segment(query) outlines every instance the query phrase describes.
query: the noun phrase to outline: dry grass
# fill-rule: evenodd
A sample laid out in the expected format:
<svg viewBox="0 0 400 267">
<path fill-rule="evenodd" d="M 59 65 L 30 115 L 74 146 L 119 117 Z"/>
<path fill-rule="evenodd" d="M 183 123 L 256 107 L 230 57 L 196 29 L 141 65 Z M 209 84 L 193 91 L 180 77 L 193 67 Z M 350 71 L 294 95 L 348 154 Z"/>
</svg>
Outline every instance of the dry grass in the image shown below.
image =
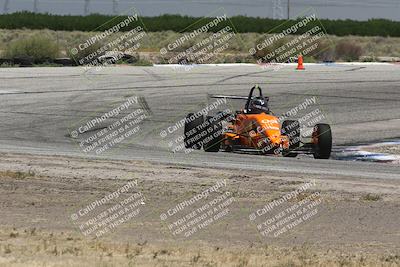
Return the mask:
<svg viewBox="0 0 400 267">
<path fill-rule="evenodd" d="M 68 55 L 67 50 L 75 45 L 83 42 L 93 35 L 93 33 L 76 31 L 69 32 L 63 31 L 41 30 L 25 30 L 27 29 L 12 30 L 0 29 L 0 50 L 4 50 L 9 43 L 24 38 L 28 38 L 34 36 L 40 36 L 52 39 L 60 48 L 63 56 Z M 397 57 L 400 55 L 400 38 L 390 37 L 371 37 L 349 36 L 342 37 L 332 36 L 328 36 L 329 40 L 333 47 L 340 43 L 355 43 L 360 47 L 362 52 L 361 56 L 375 58 L 380 56 Z M 242 33 L 236 35 L 236 38 L 232 38 L 229 42 L 229 48 L 224 52 L 235 54 L 237 58 L 241 52 L 240 59 L 243 60 L 245 55 L 247 55 L 250 48 L 254 47 L 257 41 L 265 39 L 265 35 L 256 33 Z M 179 38 L 180 34 L 172 31 L 167 31 L 163 32 L 152 32 L 148 33 L 148 38 L 142 39 L 141 43 L 140 52 L 159 52 L 159 49 Z M 208 34 L 203 34 L 190 41 L 187 45 L 192 45 L 206 36 Z M 235 60 L 234 56 L 231 58 L 218 59 L 220 61 L 230 61 Z M 116 32 L 115 37 L 121 34 Z M 294 37 L 287 37 L 290 39 Z"/>
<path fill-rule="evenodd" d="M 292 177 L 286 174 L 282 177 L 272 173 L 267 174 L 255 171 L 219 170 L 131 161 L 110 161 L 63 157 L 4 154 L 2 158 L 0 202 L 2 209 L 0 228 L 0 267 L 34 266 L 244 266 L 395 266 L 400 266 L 399 246 L 396 237 L 398 230 L 395 214 L 387 220 L 382 220 L 385 214 L 392 213 L 399 201 L 397 180 L 386 181 L 367 179 L 349 180 L 342 178 L 326 176 L 317 178 L 315 190 L 321 191 L 324 201 L 329 197 L 331 201 L 325 217 L 310 223 L 309 227 L 305 224 L 286 239 L 263 240 L 253 227 L 240 219 L 249 216 L 246 207 L 264 203 L 272 197 L 278 197 L 314 177 L 297 175 Z M 101 239 L 83 236 L 68 218 L 71 211 L 75 212 L 90 201 L 86 194 L 93 192 L 102 196 L 126 182 L 126 179 L 115 179 L 115 177 L 131 177 L 132 172 L 138 177 L 145 177 L 140 189 L 148 199 L 146 203 L 154 215 L 140 217 Z M 216 177 L 229 179 L 229 190 L 237 188 L 237 206 L 232 208 L 232 215 L 238 214 L 234 219 L 219 223 L 197 237 L 181 240 L 167 234 L 164 223 L 159 223 L 158 213 L 170 207 L 178 194 L 185 199 L 216 181 Z M 378 203 L 343 201 L 343 196 L 351 196 L 358 201 L 365 193 L 365 187 L 370 192 L 386 198 Z M 354 208 L 361 211 L 351 221 L 345 218 Z M 292 201 L 299 201 L 311 195 L 305 192 Z M 25 177 L 28 172 L 36 176 L 14 181 L 15 177 Z M 12 173 L 8 162 L 13 162 Z M 379 213 L 373 220 L 367 219 Z M 9 185 L 16 189 L 11 192 Z M 392 223 L 386 224 L 389 219 Z"/>
<path fill-rule="evenodd" d="M 376 194 L 369 193 L 364 195 L 361 198 L 361 200 L 368 201 L 378 201 L 382 199 L 382 197 L 381 196 Z"/>
<path fill-rule="evenodd" d="M 0 266 L 14 267 L 21 266 L 124 266 L 271 266 L 278 267 L 301 266 L 322 266 L 326 267 L 347 266 L 400 266 L 400 255 L 396 254 L 378 255 L 367 253 L 352 254 L 331 250 L 321 251 L 306 245 L 290 248 L 282 248 L 267 246 L 256 248 L 250 246 L 245 248 L 241 247 L 223 248 L 212 246 L 195 245 L 186 242 L 180 245 L 138 243 L 134 244 L 126 243 L 122 244 L 109 241 L 89 240 L 77 235 L 62 232 L 57 234 L 39 231 L 35 229 L 13 229 L 9 230 L 0 230 Z"/>
<path fill-rule="evenodd" d="M 352 41 L 351 42 L 344 40 L 342 40 L 336 45 L 335 50 L 336 58 L 337 58 L 348 61 L 355 61 L 359 59 L 362 54 L 362 49 L 359 45 Z"/>
<path fill-rule="evenodd" d="M 5 171 L 0 171 L 0 178 L 5 178 L 20 179 L 24 179 L 28 177 L 32 177 L 36 175 L 35 174 L 33 171 L 26 172 L 16 171 L 12 171 L 9 170 Z"/>
</svg>

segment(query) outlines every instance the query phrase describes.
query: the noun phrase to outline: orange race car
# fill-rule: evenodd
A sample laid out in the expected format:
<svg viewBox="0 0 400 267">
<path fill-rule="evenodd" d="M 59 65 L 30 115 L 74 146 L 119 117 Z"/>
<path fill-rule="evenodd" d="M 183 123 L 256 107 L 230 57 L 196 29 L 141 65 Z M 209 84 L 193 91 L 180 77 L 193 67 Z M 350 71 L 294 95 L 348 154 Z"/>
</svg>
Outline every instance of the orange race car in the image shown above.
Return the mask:
<svg viewBox="0 0 400 267">
<path fill-rule="evenodd" d="M 332 137 L 330 125 L 321 123 L 315 125 L 312 133 L 311 142 L 307 143 L 302 142 L 300 135 L 300 123 L 296 120 L 285 120 L 281 123 L 279 118 L 273 115 L 269 108 L 268 104 L 269 98 L 263 96 L 261 88 L 255 85 L 250 91 L 248 97 L 236 96 L 210 96 L 214 98 L 237 99 L 243 99 L 247 101 L 243 110 L 237 111 L 233 114 L 226 111 L 221 111 L 213 116 L 205 116 L 201 113 L 196 114 L 192 113 L 188 114 L 185 119 L 184 138 L 185 147 L 189 149 L 199 149 L 203 148 L 206 152 L 217 152 L 221 149 L 228 151 L 252 151 L 263 154 L 282 155 L 288 157 L 295 157 L 299 154 L 313 154 L 314 158 L 321 159 L 327 159 L 330 157 L 332 145 Z M 258 96 L 253 95 L 256 90 L 259 92 Z"/>
</svg>

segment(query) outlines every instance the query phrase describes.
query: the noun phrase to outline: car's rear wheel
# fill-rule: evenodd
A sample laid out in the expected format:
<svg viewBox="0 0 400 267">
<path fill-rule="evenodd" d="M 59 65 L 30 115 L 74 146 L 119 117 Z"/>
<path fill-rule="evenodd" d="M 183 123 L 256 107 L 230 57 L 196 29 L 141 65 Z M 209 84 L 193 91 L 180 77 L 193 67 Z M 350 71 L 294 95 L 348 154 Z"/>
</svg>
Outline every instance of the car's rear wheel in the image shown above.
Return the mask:
<svg viewBox="0 0 400 267">
<path fill-rule="evenodd" d="M 329 159 L 329 158 L 331 154 L 332 146 L 332 135 L 330 126 L 327 124 L 316 124 L 314 128 L 312 137 L 313 139 L 313 152 L 314 158 L 319 159 Z"/>
<path fill-rule="evenodd" d="M 282 135 L 286 135 L 289 139 L 289 149 L 286 149 L 282 151 L 283 156 L 288 157 L 296 157 L 297 153 L 293 151 L 300 146 L 300 125 L 298 121 L 296 120 L 287 120 L 282 123 L 281 131 Z"/>
<path fill-rule="evenodd" d="M 201 149 L 202 145 L 202 139 L 201 135 L 202 131 L 199 126 L 204 123 L 204 119 L 203 116 L 197 117 L 193 113 L 189 113 L 186 117 L 184 129 L 184 140 L 185 148 L 197 149 Z"/>
<path fill-rule="evenodd" d="M 222 121 L 218 119 L 218 120 L 214 118 L 211 116 L 207 116 L 208 125 L 207 130 L 207 135 L 204 140 L 205 142 L 203 145 L 204 150 L 207 152 L 217 152 L 220 150 L 222 139 Z"/>
</svg>

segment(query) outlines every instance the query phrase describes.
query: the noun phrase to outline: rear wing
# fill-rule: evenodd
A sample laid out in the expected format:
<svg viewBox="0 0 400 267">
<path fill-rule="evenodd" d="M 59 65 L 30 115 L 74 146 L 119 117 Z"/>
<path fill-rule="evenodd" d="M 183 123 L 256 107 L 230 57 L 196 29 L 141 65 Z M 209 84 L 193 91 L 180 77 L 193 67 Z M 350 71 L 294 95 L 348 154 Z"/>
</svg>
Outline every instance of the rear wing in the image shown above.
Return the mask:
<svg viewBox="0 0 400 267">
<path fill-rule="evenodd" d="M 240 96 L 224 95 L 208 95 L 209 98 L 219 98 L 234 99 L 242 99 L 246 100 L 249 98 L 245 96 Z"/>
</svg>

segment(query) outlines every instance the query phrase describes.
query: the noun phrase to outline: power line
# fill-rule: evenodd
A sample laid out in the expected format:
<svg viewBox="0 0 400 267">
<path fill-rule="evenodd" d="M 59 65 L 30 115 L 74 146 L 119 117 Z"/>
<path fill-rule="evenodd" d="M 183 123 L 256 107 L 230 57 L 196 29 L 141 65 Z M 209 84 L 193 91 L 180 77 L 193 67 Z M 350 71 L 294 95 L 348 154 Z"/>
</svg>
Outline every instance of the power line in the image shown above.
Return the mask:
<svg viewBox="0 0 400 267">
<path fill-rule="evenodd" d="M 83 0 L 85 1 L 84 4 L 84 14 L 87 15 L 89 14 L 89 4 L 90 0 Z"/>
<path fill-rule="evenodd" d="M 221 7 L 246 7 L 267 8 L 272 6 L 273 16 L 275 18 L 290 18 L 292 12 L 301 8 L 314 7 L 325 11 L 331 7 L 337 7 L 344 11 L 347 8 L 363 8 L 367 9 L 376 8 L 384 8 L 392 10 L 399 10 L 400 6 L 400 0 L 335 0 L 299 0 L 293 1 L 287 0 L 287 4 L 285 0 L 254 0 L 246 2 L 238 0 L 223 0 L 217 1 L 213 0 L 135 0 L 134 5 L 153 5 L 162 4 L 175 5 L 179 6 L 184 5 L 189 5 L 197 7 L 200 5 L 203 6 L 215 5 Z M 118 15 L 121 5 L 132 4 L 133 0 L 55 0 L 40 0 L 40 4 L 41 10 L 50 4 L 54 5 L 59 4 L 61 5 L 66 3 L 71 4 L 75 4 L 84 3 L 84 14 L 88 15 L 92 6 L 107 5 L 112 4 L 112 12 Z M 39 12 L 39 0 L 14 0 L 11 2 L 14 8 L 16 2 L 24 2 L 31 6 L 32 1 L 34 2 L 33 12 Z M 4 0 L 3 13 L 7 13 L 11 10 L 9 8 L 10 0 Z M 287 11 L 284 10 L 286 3 L 287 5 Z M 283 15 L 287 12 L 287 16 Z"/>
<path fill-rule="evenodd" d="M 298 0 L 290 2 L 290 9 L 294 6 L 321 6 L 326 7 L 333 6 L 344 7 L 348 6 L 373 7 L 397 7 L 400 1 L 396 0 L 389 0 L 371 1 L 367 0 L 363 1 L 353 0 L 346 1 L 342 0 Z M 164 0 L 137 0 L 133 2 L 136 4 L 166 4 L 164 3 L 173 4 L 190 4 L 213 5 L 217 5 L 221 6 L 225 5 L 235 6 L 266 7 L 271 5 L 269 4 L 275 0 L 269 0 L 267 5 L 264 1 L 258 0 L 254 0 L 250 2 L 238 2 L 226 0 L 222 1 L 181 0 L 172 0 L 168 1 Z M 41 0 L 41 3 L 46 3 L 57 4 L 61 3 L 82 2 L 87 0 L 59 0 L 55 1 L 47 0 Z M 92 0 L 91 3 L 94 4 L 98 4 L 102 5 L 110 3 L 110 0 Z M 118 4 L 132 4 L 133 1 L 127 0 L 118 0 Z M 13 2 L 28 2 L 33 1 L 21 0 L 16 0 Z"/>
<path fill-rule="evenodd" d="M 33 11 L 34 13 L 38 13 L 38 0 L 34 0 L 33 5 Z"/>
<path fill-rule="evenodd" d="M 9 9 L 9 0 L 5 0 L 4 6 L 3 9 L 3 13 L 6 13 L 4 14 L 8 13 Z"/>
<path fill-rule="evenodd" d="M 284 14 L 283 9 L 282 0 L 273 0 L 273 19 L 282 19 L 284 18 Z"/>
<path fill-rule="evenodd" d="M 113 14 L 116 15 L 118 14 L 118 0 L 113 0 Z"/>
</svg>

